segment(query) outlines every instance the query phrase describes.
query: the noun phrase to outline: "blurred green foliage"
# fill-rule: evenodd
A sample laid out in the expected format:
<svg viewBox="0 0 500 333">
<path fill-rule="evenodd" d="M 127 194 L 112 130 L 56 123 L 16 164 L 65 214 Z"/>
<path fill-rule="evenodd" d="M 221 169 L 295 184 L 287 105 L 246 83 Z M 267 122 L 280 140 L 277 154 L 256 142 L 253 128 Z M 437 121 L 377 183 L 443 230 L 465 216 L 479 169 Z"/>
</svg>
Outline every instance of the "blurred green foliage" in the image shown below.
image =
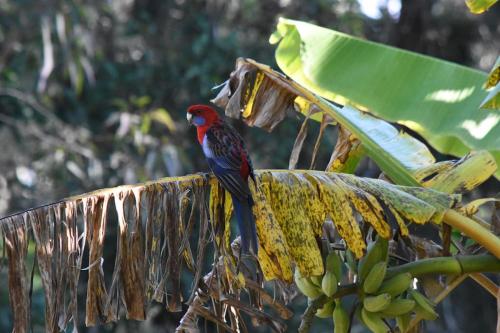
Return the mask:
<svg viewBox="0 0 500 333">
<path fill-rule="evenodd" d="M 238 56 L 249 57 L 274 66 L 274 49 L 267 42 L 279 16 L 307 21 L 355 35 L 451 60 L 487 70 L 493 65 L 499 46 L 498 7 L 478 18 L 468 13 L 462 0 L 444 1 L 404 1 L 398 18 L 382 6 L 379 18 L 372 19 L 364 16 L 356 0 L 275 0 L 267 1 L 247 0 L 235 1 L 213 0 L 134 0 L 118 1 L 81 0 L 51 1 L 19 0 L 0 2 L 0 140 L 2 151 L 0 155 L 0 216 L 93 189 L 206 170 L 207 166 L 194 139 L 194 133 L 185 123 L 185 108 L 192 103 L 207 103 L 214 95 L 210 88 L 226 80 Z M 271 134 L 234 124 L 246 137 L 256 168 L 285 168 L 301 120 L 294 115 Z M 162 307 L 153 307 L 149 321 L 140 324 L 123 322 L 105 328 L 89 329 L 89 332 L 140 330 L 144 332 L 170 332 L 178 322 L 179 315 L 166 314 Z M 34 332 L 43 332 L 43 298 L 39 277 L 35 276 L 35 285 L 32 304 Z M 11 317 L 8 307 L 6 283 L 0 289 L 0 332 L 9 331 Z M 326 166 L 335 137 L 329 129 L 317 162 L 319 168 Z M 298 301 L 296 317 L 289 323 L 291 331 L 297 327 L 304 302 Z M 371 164 L 365 164 L 364 175 L 377 175 Z M 318 331 L 332 326 L 327 320 L 316 324 Z M 113 262 L 113 249 L 107 249 L 105 263 Z M 315 135 L 307 137 L 305 147 L 313 146 Z M 6 281 L 6 269 L 1 269 L 0 281 Z M 83 311 L 85 289 L 79 307 Z M 304 155 L 309 158 L 312 151 L 304 151 Z M 317 131 L 315 123 L 309 133 Z M 308 167 L 305 162 L 298 167 Z"/>
<path fill-rule="evenodd" d="M 1 137 L 4 142 L 14 142 L 2 159 L 0 170 L 9 184 L 18 180 L 25 185 L 12 190 L 26 193 L 20 200 L 12 200 L 3 212 L 16 210 L 46 201 L 104 186 L 111 186 L 201 170 L 206 168 L 184 122 L 184 111 L 188 104 L 206 102 L 214 95 L 210 88 L 226 79 L 238 56 L 252 57 L 273 65 L 273 50 L 266 41 L 279 15 L 292 15 L 326 24 L 333 21 L 337 28 L 360 34 L 362 25 L 357 2 L 317 1 L 303 4 L 299 1 L 236 1 L 171 1 L 58 1 L 43 3 L 32 1 L 1 2 L 0 7 L 0 60 L 1 72 L 0 107 Z M 276 167 L 286 166 L 287 151 L 264 163 Z M 263 135 L 257 145 L 269 146 L 272 151 L 277 146 Z M 338 7 L 346 11 L 341 20 L 335 20 Z M 293 141 L 293 132 L 285 136 L 288 143 Z M 259 158 L 254 158 L 257 166 L 264 165 Z"/>
</svg>

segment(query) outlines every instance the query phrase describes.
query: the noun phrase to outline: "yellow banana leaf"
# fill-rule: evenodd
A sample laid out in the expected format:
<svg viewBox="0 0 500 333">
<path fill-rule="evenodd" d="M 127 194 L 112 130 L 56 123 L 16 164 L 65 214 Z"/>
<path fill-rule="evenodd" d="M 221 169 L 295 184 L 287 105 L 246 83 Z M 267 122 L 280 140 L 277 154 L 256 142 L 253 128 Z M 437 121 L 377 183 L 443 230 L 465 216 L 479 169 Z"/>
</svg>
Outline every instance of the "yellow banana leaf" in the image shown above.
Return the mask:
<svg viewBox="0 0 500 333">
<path fill-rule="evenodd" d="M 465 2 L 470 11 L 475 14 L 480 14 L 486 11 L 487 10 L 499 0 L 465 0 Z"/>
<path fill-rule="evenodd" d="M 489 75 L 484 87 L 489 93 L 488 94 L 481 104 L 480 107 L 484 109 L 491 109 L 495 110 L 500 111 L 500 57 L 498 57 L 496 62 L 492 70 Z"/>
<path fill-rule="evenodd" d="M 422 168 L 415 173 L 416 177 L 423 186 L 447 193 L 461 193 L 470 191 L 484 182 L 497 170 L 497 166 L 492 155 L 486 151 L 481 151 L 477 152 L 473 152 L 456 161 L 445 161 L 436 163 L 428 167 Z"/>
</svg>

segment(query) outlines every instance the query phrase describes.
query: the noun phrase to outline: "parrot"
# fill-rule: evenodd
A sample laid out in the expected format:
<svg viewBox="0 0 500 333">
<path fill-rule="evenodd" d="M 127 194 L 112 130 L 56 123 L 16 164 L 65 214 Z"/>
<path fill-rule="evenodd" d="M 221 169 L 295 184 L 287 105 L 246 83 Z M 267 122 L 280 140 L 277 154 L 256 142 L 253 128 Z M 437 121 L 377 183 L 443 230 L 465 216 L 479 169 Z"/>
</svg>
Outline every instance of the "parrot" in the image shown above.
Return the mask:
<svg viewBox="0 0 500 333">
<path fill-rule="evenodd" d="M 255 222 L 252 210 L 254 203 L 248 182 L 250 177 L 255 183 L 255 177 L 252 164 L 244 142 L 240 134 L 229 124 L 220 117 L 215 109 L 207 105 L 198 104 L 190 106 L 187 110 L 187 121 L 196 127 L 198 141 L 201 146 L 210 169 L 225 190 L 230 193 L 241 237 L 241 249 L 243 254 L 258 254 L 258 241 Z"/>
</svg>

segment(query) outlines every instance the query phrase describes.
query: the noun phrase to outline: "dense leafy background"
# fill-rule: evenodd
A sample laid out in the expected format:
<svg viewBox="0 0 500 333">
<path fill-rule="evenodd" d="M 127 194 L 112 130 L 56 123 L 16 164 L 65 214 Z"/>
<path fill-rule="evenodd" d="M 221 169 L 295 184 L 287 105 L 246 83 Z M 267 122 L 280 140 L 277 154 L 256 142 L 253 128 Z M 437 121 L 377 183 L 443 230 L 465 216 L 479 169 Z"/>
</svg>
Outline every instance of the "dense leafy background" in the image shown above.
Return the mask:
<svg viewBox="0 0 500 333">
<path fill-rule="evenodd" d="M 206 170 L 200 149 L 194 144 L 194 132 L 185 125 L 184 110 L 191 103 L 206 102 L 214 95 L 210 88 L 226 79 L 238 56 L 250 57 L 274 66 L 274 48 L 267 43 L 279 15 L 304 20 L 355 35 L 438 57 L 488 71 L 495 61 L 500 41 L 500 6 L 495 6 L 479 17 L 468 13 L 463 1 L 403 1 L 399 16 L 394 16 L 384 7 L 376 20 L 362 14 L 358 1 L 300 0 L 261 1 L 184 1 L 137 0 L 121 1 L 46 1 L 19 0 L 0 2 L 0 140 L 2 151 L 0 158 L 0 216 L 74 194 L 98 188 Z M 466 285 L 445 303 L 443 320 L 429 325 L 429 331 L 492 331 L 496 313 L 493 299 L 474 285 Z M 256 168 L 287 168 L 289 152 L 301 121 L 294 116 L 271 134 L 237 125 L 247 139 Z M 167 314 L 158 306 L 150 313 L 151 320 L 141 324 L 122 322 L 106 328 L 87 329 L 89 332 L 116 331 L 140 327 L 143 332 L 170 332 L 181 316 Z M 43 299 L 39 280 L 35 279 L 33 303 L 34 332 L 41 331 L 43 323 Z M 5 287 L 0 287 L 0 331 L 8 331 L 11 319 Z M 320 152 L 318 167 L 326 166 L 334 137 L 329 135 Z M 366 162 L 361 171 L 362 175 L 377 176 L 377 169 Z M 53 67 L 44 51 L 51 49 Z M 290 324 L 293 330 L 299 319 L 297 315 Z M 0 281 L 6 280 L 5 270 L 1 270 Z M 306 147 L 315 141 L 312 135 L 306 142 Z M 113 249 L 106 252 L 111 261 Z M 323 328 L 331 324 L 324 320 Z"/>
</svg>

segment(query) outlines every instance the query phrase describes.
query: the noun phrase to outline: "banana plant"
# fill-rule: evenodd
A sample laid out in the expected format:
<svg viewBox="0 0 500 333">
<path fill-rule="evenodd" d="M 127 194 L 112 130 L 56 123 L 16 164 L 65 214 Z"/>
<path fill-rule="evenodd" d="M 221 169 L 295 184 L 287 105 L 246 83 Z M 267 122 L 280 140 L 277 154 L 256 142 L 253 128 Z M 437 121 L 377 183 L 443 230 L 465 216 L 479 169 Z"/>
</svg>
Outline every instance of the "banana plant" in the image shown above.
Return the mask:
<svg viewBox="0 0 500 333">
<path fill-rule="evenodd" d="M 305 115 L 304 123 L 300 130 L 293 150 L 290 164 L 295 165 L 300 154 L 303 138 L 302 134 L 309 119 L 321 121 L 320 131 L 314 150 L 318 147 L 325 126 L 338 124 L 340 128 L 337 143 L 327 170 L 332 171 L 345 170 L 350 160 L 359 161 L 359 154 L 365 154 L 377 163 L 388 179 L 398 184 L 426 187 L 449 193 L 470 191 L 493 175 L 497 168 L 494 158 L 490 153 L 483 151 L 472 153 L 457 161 L 447 161 L 436 163 L 432 155 L 424 145 L 409 135 L 401 133 L 389 124 L 352 107 L 340 107 L 319 97 L 292 80 L 253 60 L 241 58 L 237 60 L 236 67 L 228 81 L 213 102 L 226 108 L 226 115 L 243 119 L 247 124 L 273 130 L 285 117 L 285 111 L 294 109 Z M 415 277 L 428 274 L 457 274 L 454 267 L 459 259 L 455 257 L 443 261 L 439 258 L 417 261 L 418 270 L 410 271 L 388 267 L 388 262 L 378 259 L 379 263 L 369 260 L 368 269 L 350 268 L 351 272 L 359 277 L 355 286 L 340 286 L 326 288 L 318 281 L 339 281 L 343 278 L 337 275 L 334 280 L 328 272 L 318 276 L 316 272 L 305 273 L 297 267 L 295 281 L 300 290 L 310 298 L 310 305 L 304 314 L 300 332 L 307 332 L 315 312 L 320 318 L 335 311 L 335 305 L 342 306 L 338 299 L 346 294 L 357 293 L 361 302 L 356 311 L 361 321 L 375 333 L 388 328 L 383 318 L 394 318 L 401 330 L 413 326 L 421 319 L 435 319 L 437 315 L 433 308 L 435 304 L 409 286 L 409 282 Z M 499 238 L 479 223 L 452 209 L 443 211 L 443 222 L 458 229 L 494 253 L 497 258 L 491 257 L 492 263 L 499 262 Z M 395 218 L 398 224 L 398 233 L 405 237 L 410 236 L 404 219 L 399 218 L 396 213 Z M 372 225 L 373 230 L 382 238 L 387 238 L 388 234 Z M 343 228 L 335 225 L 337 231 L 348 245 L 348 240 L 342 232 Z M 486 286 L 485 277 L 472 275 L 474 279 Z M 386 293 L 394 286 L 399 290 L 397 294 Z M 359 258 L 350 246 L 348 252 Z M 372 270 L 366 282 L 362 277 Z M 330 295 L 330 291 L 338 288 L 340 292 Z M 495 296 L 496 286 L 488 290 Z M 360 263 L 374 251 L 369 250 Z M 468 257 L 470 265 L 475 261 L 474 257 Z M 383 281 L 390 286 L 381 289 Z M 487 202 L 493 199 L 483 199 L 481 203 Z M 409 297 L 401 299 L 401 293 Z M 400 313 L 396 309 L 407 309 Z M 343 321 L 339 326 L 347 327 Z M 403 283 L 406 288 L 399 288 Z M 399 274 L 394 276 L 396 270 Z"/>
<path fill-rule="evenodd" d="M 475 216 L 477 206 L 491 199 L 486 198 L 462 206 L 460 192 L 472 190 L 496 172 L 495 158 L 488 151 L 478 151 L 455 161 L 436 162 L 426 146 L 411 136 L 400 132 L 388 123 L 351 106 L 343 107 L 328 101 L 294 81 L 250 59 L 238 59 L 236 69 L 213 102 L 225 108 L 228 115 L 242 118 L 249 125 L 271 130 L 286 118 L 286 111 L 297 110 L 308 119 L 322 121 L 315 149 L 320 145 L 326 126 L 339 125 L 339 137 L 326 171 L 310 170 L 258 170 L 251 189 L 255 202 L 254 208 L 259 242 L 257 277 L 239 256 L 239 240 L 231 236 L 232 207 L 230 197 L 211 176 L 202 174 L 183 176 L 101 190 L 72 197 L 0 219 L 3 246 L 8 259 L 9 294 L 16 332 L 26 332 L 30 324 L 30 278 L 35 270 L 26 268 L 28 243 L 36 243 L 35 255 L 45 294 L 47 332 L 57 332 L 79 324 L 77 295 L 82 267 L 88 270 L 85 323 L 89 326 L 119 320 L 121 312 L 129 319 L 144 320 L 149 302 L 162 302 L 171 313 L 181 311 L 184 300 L 188 307 L 179 323 L 178 331 L 195 331 L 199 316 L 212 322 L 221 330 L 237 331 L 242 330 L 243 314 L 250 315 L 277 332 L 286 332 L 286 321 L 294 314 L 284 305 L 285 291 L 278 300 L 263 288 L 263 281 L 280 281 L 282 285 L 294 282 L 310 300 L 299 331 L 306 332 L 315 316 L 333 318 L 336 331 L 347 333 L 352 322 L 343 296 L 356 295 L 358 301 L 352 311 L 373 332 L 387 331 L 387 319 L 393 320 L 403 332 L 421 319 L 436 319 L 435 303 L 446 296 L 446 292 L 431 300 L 413 288 L 413 279 L 438 274 L 461 276 L 500 271 L 500 240 L 484 226 L 485 222 Z M 453 226 L 488 250 L 492 254 L 451 256 L 412 235 L 411 227 L 425 225 L 445 231 L 445 224 Z M 428 247 L 429 258 L 405 264 L 395 263 L 390 247 L 395 234 L 413 243 Z M 338 172 L 354 170 L 361 157 L 366 155 L 377 162 L 384 174 L 383 179 L 371 179 Z M 110 242 L 117 245 L 113 273 L 108 278 L 102 268 L 104 248 Z M 188 294 L 182 292 L 181 275 L 186 269 L 192 273 L 192 284 Z M 294 165 L 299 156 L 303 141 L 300 132 L 289 164 Z M 214 255 L 212 268 L 204 272 L 203 264 L 212 251 Z M 118 231 L 117 239 L 110 239 L 106 231 L 114 224 Z M 479 274 L 477 279 L 486 282 Z"/>
<path fill-rule="evenodd" d="M 351 107 L 340 108 L 315 95 L 295 82 L 274 71 L 269 67 L 248 59 L 239 58 L 229 80 L 213 102 L 226 108 L 226 114 L 233 117 L 241 117 L 249 125 L 271 130 L 284 118 L 286 110 L 296 108 L 306 114 L 316 113 L 316 119 L 323 119 L 321 113 L 325 114 L 347 129 L 360 140 L 368 156 L 373 159 L 392 181 L 400 185 L 420 186 L 419 178 L 433 185 L 433 178 L 440 178 L 437 184 L 445 184 L 450 174 L 462 176 L 456 189 L 470 189 L 486 180 L 498 169 L 492 156 L 487 151 L 472 156 L 473 161 L 465 164 L 457 163 L 455 169 L 449 164 L 433 164 L 434 159 L 425 146 L 409 135 L 401 134 L 390 125 Z M 452 210 L 444 212 L 444 221 L 469 235 L 500 258 L 500 239 L 478 224 Z M 478 172 L 468 173 L 470 166 Z"/>
</svg>

